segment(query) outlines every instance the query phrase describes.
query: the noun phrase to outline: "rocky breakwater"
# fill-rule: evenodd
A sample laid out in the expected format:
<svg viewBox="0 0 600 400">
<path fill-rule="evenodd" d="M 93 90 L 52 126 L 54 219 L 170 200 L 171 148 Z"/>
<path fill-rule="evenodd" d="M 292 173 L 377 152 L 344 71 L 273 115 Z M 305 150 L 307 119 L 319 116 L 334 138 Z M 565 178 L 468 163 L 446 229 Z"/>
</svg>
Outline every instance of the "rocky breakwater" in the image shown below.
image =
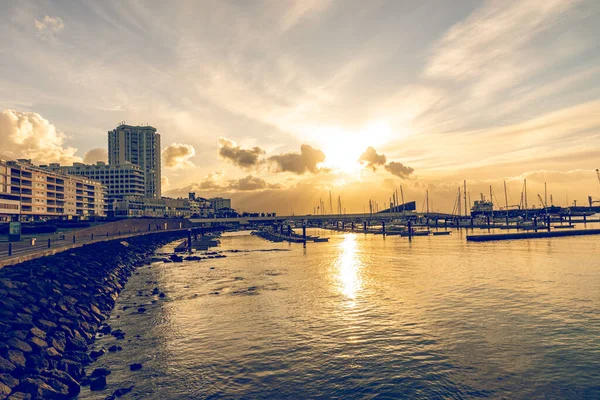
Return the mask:
<svg viewBox="0 0 600 400">
<path fill-rule="evenodd" d="M 184 236 L 186 232 L 165 232 L 131 238 L 92 244 L 76 249 L 0 269 L 0 399 L 69 399 L 77 396 L 80 391 L 80 384 L 94 379 L 87 377 L 85 368 L 92 360 L 89 350 L 103 321 L 108 317 L 120 292 L 128 278 L 143 261 L 159 247 Z"/>
</svg>

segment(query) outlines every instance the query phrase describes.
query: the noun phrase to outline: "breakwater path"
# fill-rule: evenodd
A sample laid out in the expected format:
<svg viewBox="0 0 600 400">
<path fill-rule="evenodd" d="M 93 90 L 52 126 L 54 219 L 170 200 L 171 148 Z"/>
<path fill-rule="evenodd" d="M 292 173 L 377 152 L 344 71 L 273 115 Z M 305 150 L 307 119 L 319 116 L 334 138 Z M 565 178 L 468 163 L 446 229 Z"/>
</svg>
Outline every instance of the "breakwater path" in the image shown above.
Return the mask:
<svg viewBox="0 0 600 400">
<path fill-rule="evenodd" d="M 90 244 L 56 254 L 0 269 L 0 399 L 68 399 L 79 395 L 81 383 L 100 386 L 106 381 L 101 370 L 89 374 L 85 369 L 98 354 L 88 352 L 98 332 L 107 330 L 103 322 L 111 313 L 119 294 L 128 278 L 143 261 L 159 247 L 186 236 L 185 230 L 155 233 L 122 239 Z M 115 337 L 124 335 L 112 331 Z"/>
</svg>

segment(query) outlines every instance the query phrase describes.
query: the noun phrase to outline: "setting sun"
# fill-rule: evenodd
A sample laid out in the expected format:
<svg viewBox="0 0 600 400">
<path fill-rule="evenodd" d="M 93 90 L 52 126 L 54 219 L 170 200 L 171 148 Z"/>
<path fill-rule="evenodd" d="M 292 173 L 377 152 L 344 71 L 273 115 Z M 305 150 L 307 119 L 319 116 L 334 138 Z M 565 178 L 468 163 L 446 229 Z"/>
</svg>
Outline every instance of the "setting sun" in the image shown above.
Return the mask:
<svg viewBox="0 0 600 400">
<path fill-rule="evenodd" d="M 380 146 L 388 141 L 392 138 L 392 131 L 388 124 L 384 122 L 377 122 L 369 125 L 363 130 L 356 132 L 348 132 L 338 128 L 329 128 L 319 136 L 318 140 L 322 143 L 322 148 L 327 158 L 321 167 L 332 169 L 335 172 L 339 172 L 357 176 L 364 167 L 359 161 L 361 155 L 368 146 Z"/>
</svg>

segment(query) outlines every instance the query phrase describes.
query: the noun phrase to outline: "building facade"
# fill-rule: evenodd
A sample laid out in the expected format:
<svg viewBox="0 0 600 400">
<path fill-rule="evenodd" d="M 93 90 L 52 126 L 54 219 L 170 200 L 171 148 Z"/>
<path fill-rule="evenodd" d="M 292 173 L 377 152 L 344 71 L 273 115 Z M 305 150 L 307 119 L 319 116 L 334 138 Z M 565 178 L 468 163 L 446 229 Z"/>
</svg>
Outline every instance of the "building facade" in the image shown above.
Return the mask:
<svg viewBox="0 0 600 400">
<path fill-rule="evenodd" d="M 216 198 L 210 198 L 209 201 L 213 210 L 216 212 L 222 209 L 231 209 L 231 199 L 224 198 L 218 197 L 214 197 Z"/>
<path fill-rule="evenodd" d="M 57 172 L 64 174 L 83 176 L 101 182 L 107 189 L 107 199 L 110 201 L 127 196 L 145 196 L 145 187 L 144 172 L 141 167 L 129 163 L 113 165 L 108 165 L 102 161 L 92 165 L 80 163 L 75 163 L 71 166 L 62 166 L 53 162 L 47 166 L 40 166 L 42 168 Z"/>
<path fill-rule="evenodd" d="M 189 218 L 191 215 L 190 201 L 187 199 L 157 198 L 147 198 L 135 196 L 127 196 L 120 199 L 116 199 L 113 203 L 113 209 L 116 217 L 178 217 Z"/>
<path fill-rule="evenodd" d="M 29 160 L 5 161 L 0 159 L 0 218 L 4 220 L 17 219 L 24 221 L 40 220 L 52 218 L 83 219 L 93 216 L 105 216 L 105 188 L 101 183 L 84 177 L 72 176 L 34 166 Z"/>
<path fill-rule="evenodd" d="M 128 163 L 141 167 L 145 175 L 145 192 L 144 197 L 153 198 L 161 198 L 161 163 L 160 136 L 154 127 L 148 126 L 133 126 L 122 124 L 113 130 L 108 132 L 108 145 L 109 165 L 120 165 Z"/>
</svg>

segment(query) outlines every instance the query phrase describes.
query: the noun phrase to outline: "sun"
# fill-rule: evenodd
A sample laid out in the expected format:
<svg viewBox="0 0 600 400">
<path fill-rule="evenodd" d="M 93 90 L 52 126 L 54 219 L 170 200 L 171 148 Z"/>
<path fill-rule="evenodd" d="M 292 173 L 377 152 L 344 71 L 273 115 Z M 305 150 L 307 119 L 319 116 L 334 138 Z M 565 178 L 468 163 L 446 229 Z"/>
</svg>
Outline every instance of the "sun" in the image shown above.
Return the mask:
<svg viewBox="0 0 600 400">
<path fill-rule="evenodd" d="M 325 160 L 321 167 L 332 169 L 335 172 L 340 172 L 349 175 L 359 176 L 361 171 L 364 167 L 358 161 L 361 154 L 370 146 L 376 147 L 381 145 L 388 141 L 392 138 L 392 133 L 388 124 L 383 122 L 378 122 L 369 125 L 363 130 L 356 132 L 348 132 L 336 127 L 327 129 L 321 132 L 319 139 L 322 149 L 325 154 Z"/>
</svg>

